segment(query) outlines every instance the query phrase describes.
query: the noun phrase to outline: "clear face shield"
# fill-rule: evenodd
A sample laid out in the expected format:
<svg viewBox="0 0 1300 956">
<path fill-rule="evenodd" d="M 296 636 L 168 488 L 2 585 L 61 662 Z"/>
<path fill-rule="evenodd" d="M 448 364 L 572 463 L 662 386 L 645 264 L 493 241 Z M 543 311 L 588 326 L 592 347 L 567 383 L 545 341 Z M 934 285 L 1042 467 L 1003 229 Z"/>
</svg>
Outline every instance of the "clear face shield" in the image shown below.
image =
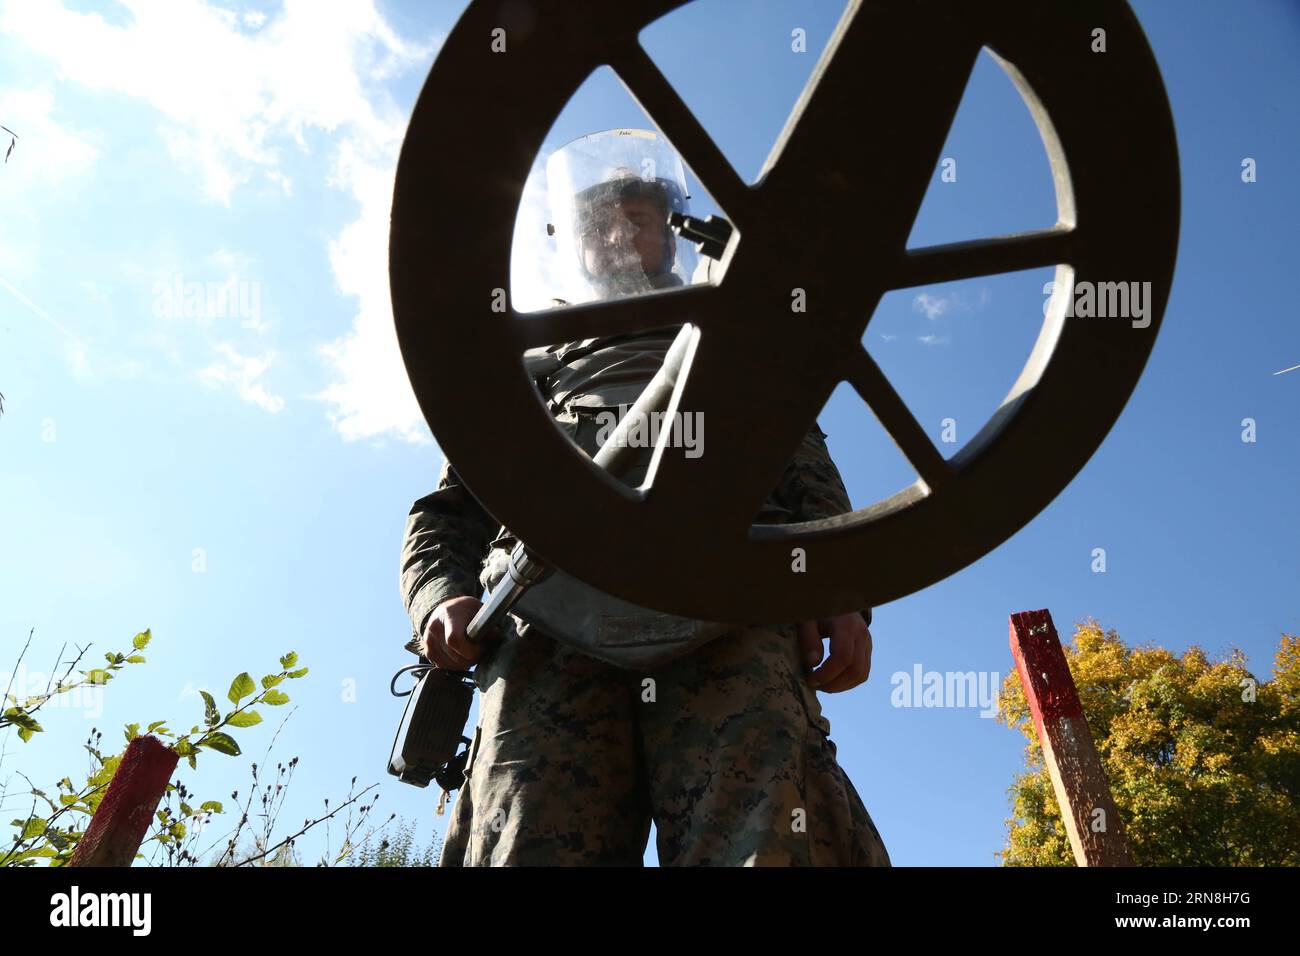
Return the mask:
<svg viewBox="0 0 1300 956">
<path fill-rule="evenodd" d="M 556 260 L 551 274 L 557 284 L 554 295 L 574 304 L 648 292 L 689 284 L 697 263 L 693 243 L 679 240 L 667 223 L 670 213 L 689 213 L 684 167 L 678 155 L 657 132 L 639 129 L 612 129 L 580 137 L 550 155 L 546 167 L 550 231 L 555 237 Z"/>
</svg>

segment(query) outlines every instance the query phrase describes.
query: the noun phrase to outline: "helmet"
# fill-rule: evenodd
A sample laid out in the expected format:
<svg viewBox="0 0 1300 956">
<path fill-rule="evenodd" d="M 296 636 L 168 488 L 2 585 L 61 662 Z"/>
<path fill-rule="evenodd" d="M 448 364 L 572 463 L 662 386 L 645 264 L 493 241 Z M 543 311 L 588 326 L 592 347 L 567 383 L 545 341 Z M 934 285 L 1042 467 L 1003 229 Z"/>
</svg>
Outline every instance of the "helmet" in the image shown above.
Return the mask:
<svg viewBox="0 0 1300 956">
<path fill-rule="evenodd" d="M 691 243 L 678 243 L 667 221 L 670 214 L 690 212 L 683 165 L 679 157 L 659 134 L 649 130 L 620 128 L 590 134 L 570 142 L 549 156 L 546 166 L 550 221 L 547 231 L 556 237 L 557 265 L 551 272 L 561 287 L 555 294 L 570 302 L 582 302 L 635 294 L 685 284 L 695 269 L 695 251 Z"/>
</svg>

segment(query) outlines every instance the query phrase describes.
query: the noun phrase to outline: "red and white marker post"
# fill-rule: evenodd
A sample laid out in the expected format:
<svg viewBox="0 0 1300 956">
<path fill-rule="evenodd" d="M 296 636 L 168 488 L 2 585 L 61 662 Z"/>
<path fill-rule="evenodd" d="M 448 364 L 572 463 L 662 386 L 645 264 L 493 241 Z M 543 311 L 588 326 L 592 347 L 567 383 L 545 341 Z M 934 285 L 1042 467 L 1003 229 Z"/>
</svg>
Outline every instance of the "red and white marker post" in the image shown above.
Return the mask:
<svg viewBox="0 0 1300 956">
<path fill-rule="evenodd" d="M 144 734 L 131 740 L 102 800 L 98 806 L 86 831 L 79 840 L 68 866 L 131 866 L 179 758 L 178 754 L 155 737 Z"/>
<path fill-rule="evenodd" d="M 1044 609 L 1017 613 L 1010 615 L 1010 645 L 1031 712 L 1076 862 L 1080 866 L 1134 866 L 1124 838 L 1121 822 L 1050 613 Z"/>
</svg>

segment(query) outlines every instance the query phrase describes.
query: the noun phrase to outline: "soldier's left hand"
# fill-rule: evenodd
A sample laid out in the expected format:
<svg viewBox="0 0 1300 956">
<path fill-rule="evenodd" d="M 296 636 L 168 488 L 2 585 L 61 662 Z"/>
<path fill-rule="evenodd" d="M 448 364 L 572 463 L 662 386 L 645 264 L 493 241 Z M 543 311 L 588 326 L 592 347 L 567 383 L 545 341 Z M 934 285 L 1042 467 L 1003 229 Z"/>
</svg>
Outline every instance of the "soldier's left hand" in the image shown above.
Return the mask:
<svg viewBox="0 0 1300 956">
<path fill-rule="evenodd" d="M 861 613 L 854 612 L 829 618 L 801 622 L 798 627 L 799 649 L 809 673 L 806 679 L 813 688 L 829 693 L 845 691 L 866 682 L 870 671 L 872 644 L 871 633 Z M 830 641 L 830 656 L 818 667 L 823 655 L 823 639 L 828 637 Z"/>
</svg>

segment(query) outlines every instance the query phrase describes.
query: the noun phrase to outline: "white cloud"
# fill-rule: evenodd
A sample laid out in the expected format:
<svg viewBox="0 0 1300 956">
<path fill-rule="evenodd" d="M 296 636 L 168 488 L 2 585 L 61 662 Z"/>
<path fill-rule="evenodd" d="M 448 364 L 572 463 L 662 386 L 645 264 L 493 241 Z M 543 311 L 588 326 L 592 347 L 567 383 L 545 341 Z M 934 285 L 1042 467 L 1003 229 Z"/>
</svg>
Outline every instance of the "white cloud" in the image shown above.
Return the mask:
<svg viewBox="0 0 1300 956">
<path fill-rule="evenodd" d="M 402 362 L 392 316 L 388 274 L 388 232 L 395 167 L 368 161 L 350 144 L 344 144 L 334 174 L 361 202 L 361 214 L 330 245 L 330 263 L 341 293 L 357 297 L 359 310 L 350 333 L 321 347 L 320 355 L 334 368 L 340 378 L 313 397 L 334 405 L 328 416 L 344 439 L 355 440 L 393 431 L 409 442 L 427 443 L 428 431 Z"/>
<path fill-rule="evenodd" d="M 21 195 L 31 188 L 58 184 L 71 177 L 83 174 L 93 166 L 100 153 L 87 133 L 75 130 L 55 119 L 54 96 L 48 87 L 11 90 L 0 95 L 0 121 L 18 136 L 13 153 L 3 167 L 5 178 L 3 194 Z M 0 150 L 7 150 L 11 141 L 10 135 L 0 133 Z"/>
<path fill-rule="evenodd" d="M 265 173 L 268 179 L 280 187 L 285 197 L 292 197 L 293 192 L 291 179 L 283 173 L 278 170 L 269 170 Z"/>
<path fill-rule="evenodd" d="M 164 139 L 171 153 L 201 172 L 209 196 L 228 203 L 235 185 L 248 181 L 254 168 L 278 165 L 278 139 L 287 137 L 305 149 L 307 129 L 332 132 L 348 126 L 356 135 L 382 143 L 401 134 L 403 123 L 390 109 L 381 117 L 365 84 L 375 74 L 428 60 L 429 49 L 401 40 L 386 24 L 372 2 L 337 0 L 287 0 L 283 12 L 256 34 L 243 33 L 233 13 L 197 0 L 123 0 L 133 17 L 125 26 L 110 25 L 99 14 L 70 11 L 54 0 L 11 0 L 0 9 L 0 31 L 17 35 L 28 47 L 53 59 L 62 77 L 93 90 L 120 93 L 148 102 L 165 116 Z"/>
<path fill-rule="evenodd" d="M 913 301 L 913 309 L 923 313 L 932 320 L 950 311 L 956 301 L 955 296 L 933 296 L 928 293 L 923 292 L 916 295 Z"/>
<path fill-rule="evenodd" d="M 272 394 L 258 381 L 271 365 L 274 359 L 274 352 L 269 352 L 261 358 L 240 355 L 230 343 L 222 342 L 215 347 L 225 361 L 217 361 L 197 373 L 201 382 L 212 387 L 228 385 L 242 398 L 272 413 L 280 412 L 285 405 L 282 397 Z"/>
<path fill-rule="evenodd" d="M 987 287 L 980 287 L 976 304 L 973 308 L 961 293 L 957 291 L 936 295 L 925 292 L 918 293 L 913 300 L 913 310 L 925 314 L 931 321 L 956 310 L 966 312 L 982 310 L 991 300 L 991 295 Z"/>
<path fill-rule="evenodd" d="M 226 155 L 218 143 L 210 138 L 199 136 L 183 130 L 172 128 L 161 128 L 159 132 L 171 157 L 181 168 L 198 170 L 205 197 L 229 206 L 234 189 L 249 180 L 250 176 L 238 174 L 226 160 Z"/>
<path fill-rule="evenodd" d="M 333 406 L 327 415 L 345 438 L 356 439 L 392 431 L 411 441 L 426 441 L 427 430 L 404 371 L 393 328 L 387 280 L 387 241 L 393 173 L 407 117 L 395 109 L 386 90 L 377 84 L 431 61 L 434 45 L 407 41 L 392 31 L 371 0 L 288 0 L 273 17 L 254 10 L 241 16 L 198 0 L 121 0 L 131 16 L 124 26 L 109 24 L 99 14 L 71 11 L 55 0 L 0 0 L 0 29 L 53 60 L 62 79 L 98 92 L 118 93 L 148 103 L 161 114 L 160 138 L 175 161 L 197 174 L 204 196 L 231 205 L 241 186 L 263 176 L 291 197 L 293 184 L 280 168 L 283 147 L 310 152 L 309 133 L 325 134 L 335 151 L 329 183 L 353 194 L 360 213 L 330 244 L 330 261 L 339 290 L 359 301 L 351 331 L 320 348 L 338 378 L 316 396 Z M 223 344 L 225 359 L 199 373 L 208 384 L 232 383 L 244 398 L 275 412 L 284 402 L 255 383 L 266 367 Z"/>
<path fill-rule="evenodd" d="M 928 334 L 923 336 L 918 336 L 918 341 L 930 346 L 947 344 L 949 341 L 949 337 L 940 337 L 932 334 Z"/>
</svg>

